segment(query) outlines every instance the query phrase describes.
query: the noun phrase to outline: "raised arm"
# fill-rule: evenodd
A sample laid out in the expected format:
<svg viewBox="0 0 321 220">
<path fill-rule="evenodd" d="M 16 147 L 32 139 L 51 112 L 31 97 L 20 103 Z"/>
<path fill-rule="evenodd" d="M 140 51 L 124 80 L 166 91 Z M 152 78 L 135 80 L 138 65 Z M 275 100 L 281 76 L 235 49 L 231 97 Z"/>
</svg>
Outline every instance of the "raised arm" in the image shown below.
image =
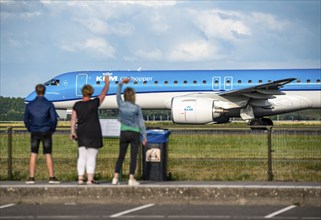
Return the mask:
<svg viewBox="0 0 321 220">
<path fill-rule="evenodd" d="M 122 80 L 119 84 L 117 89 L 116 96 L 118 107 L 122 101 L 123 101 L 121 97 L 121 92 L 123 83 L 127 84 L 130 80 L 129 78 L 126 78 Z"/>
<path fill-rule="evenodd" d="M 109 80 L 109 76 L 105 76 L 104 79 L 105 77 L 105 85 L 100 95 L 98 96 L 100 101 L 100 104 L 102 104 L 102 102 L 103 102 L 108 91 L 110 82 Z"/>
</svg>

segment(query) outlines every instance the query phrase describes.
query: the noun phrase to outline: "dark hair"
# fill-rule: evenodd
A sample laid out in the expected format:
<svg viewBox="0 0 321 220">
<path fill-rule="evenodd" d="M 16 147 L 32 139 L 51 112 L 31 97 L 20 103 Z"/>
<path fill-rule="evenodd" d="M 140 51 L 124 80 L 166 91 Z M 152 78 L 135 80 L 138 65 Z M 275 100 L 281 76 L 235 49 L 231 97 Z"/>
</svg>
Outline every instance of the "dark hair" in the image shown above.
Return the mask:
<svg viewBox="0 0 321 220">
<path fill-rule="evenodd" d="M 37 86 L 36 84 L 35 90 L 37 95 L 44 95 L 45 93 L 46 88 L 45 87 L 43 84 L 38 84 Z"/>
<path fill-rule="evenodd" d="M 134 104 L 135 104 L 135 99 L 136 101 L 135 96 L 135 90 L 133 88 L 129 87 L 127 87 L 124 91 L 124 97 L 125 101 L 128 101 Z"/>
</svg>

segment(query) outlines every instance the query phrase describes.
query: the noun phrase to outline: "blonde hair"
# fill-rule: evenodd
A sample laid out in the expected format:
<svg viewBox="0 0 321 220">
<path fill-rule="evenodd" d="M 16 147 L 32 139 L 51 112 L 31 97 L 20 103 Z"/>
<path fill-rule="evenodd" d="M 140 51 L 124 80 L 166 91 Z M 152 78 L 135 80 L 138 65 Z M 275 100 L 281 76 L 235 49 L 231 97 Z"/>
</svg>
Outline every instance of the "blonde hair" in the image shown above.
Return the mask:
<svg viewBox="0 0 321 220">
<path fill-rule="evenodd" d="M 124 97 L 125 101 L 128 101 L 132 103 L 133 104 L 135 104 L 136 98 L 135 99 L 135 94 L 136 94 L 134 89 L 129 87 L 125 89 L 124 92 Z"/>
<path fill-rule="evenodd" d="M 82 89 L 82 93 L 84 97 L 91 97 L 94 92 L 94 90 L 92 86 L 88 84 L 84 85 Z"/>
</svg>

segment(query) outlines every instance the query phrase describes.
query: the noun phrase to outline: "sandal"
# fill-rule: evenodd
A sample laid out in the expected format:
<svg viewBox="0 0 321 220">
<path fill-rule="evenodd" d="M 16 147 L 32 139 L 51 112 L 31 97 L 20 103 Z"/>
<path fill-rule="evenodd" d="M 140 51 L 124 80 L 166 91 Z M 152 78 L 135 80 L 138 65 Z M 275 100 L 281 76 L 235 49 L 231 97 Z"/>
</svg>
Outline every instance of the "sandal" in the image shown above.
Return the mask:
<svg viewBox="0 0 321 220">
<path fill-rule="evenodd" d="M 84 185 L 85 183 L 84 179 L 79 179 L 78 181 L 78 185 Z"/>
<path fill-rule="evenodd" d="M 94 180 L 88 180 L 87 183 L 87 185 L 98 184 L 100 183 Z"/>
</svg>

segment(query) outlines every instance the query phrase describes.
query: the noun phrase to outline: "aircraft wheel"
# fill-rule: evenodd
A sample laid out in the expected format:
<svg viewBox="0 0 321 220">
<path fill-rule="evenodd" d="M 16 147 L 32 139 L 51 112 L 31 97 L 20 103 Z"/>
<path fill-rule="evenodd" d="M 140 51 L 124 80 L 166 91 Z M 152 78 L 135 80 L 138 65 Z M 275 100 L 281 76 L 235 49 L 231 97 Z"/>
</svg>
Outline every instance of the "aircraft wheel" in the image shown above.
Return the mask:
<svg viewBox="0 0 321 220">
<path fill-rule="evenodd" d="M 249 124 L 251 126 L 262 126 L 263 124 L 262 120 L 255 118 L 256 119 L 252 119 Z"/>
<path fill-rule="evenodd" d="M 261 120 L 263 124 L 263 125 L 272 126 L 273 126 L 273 121 L 269 118 L 262 118 Z"/>
<path fill-rule="evenodd" d="M 254 118 L 256 119 L 252 119 L 249 124 L 250 125 L 252 130 L 265 130 L 267 129 L 263 127 L 261 127 L 265 125 L 263 121 L 264 120 L 262 120 L 258 118 Z"/>
</svg>

